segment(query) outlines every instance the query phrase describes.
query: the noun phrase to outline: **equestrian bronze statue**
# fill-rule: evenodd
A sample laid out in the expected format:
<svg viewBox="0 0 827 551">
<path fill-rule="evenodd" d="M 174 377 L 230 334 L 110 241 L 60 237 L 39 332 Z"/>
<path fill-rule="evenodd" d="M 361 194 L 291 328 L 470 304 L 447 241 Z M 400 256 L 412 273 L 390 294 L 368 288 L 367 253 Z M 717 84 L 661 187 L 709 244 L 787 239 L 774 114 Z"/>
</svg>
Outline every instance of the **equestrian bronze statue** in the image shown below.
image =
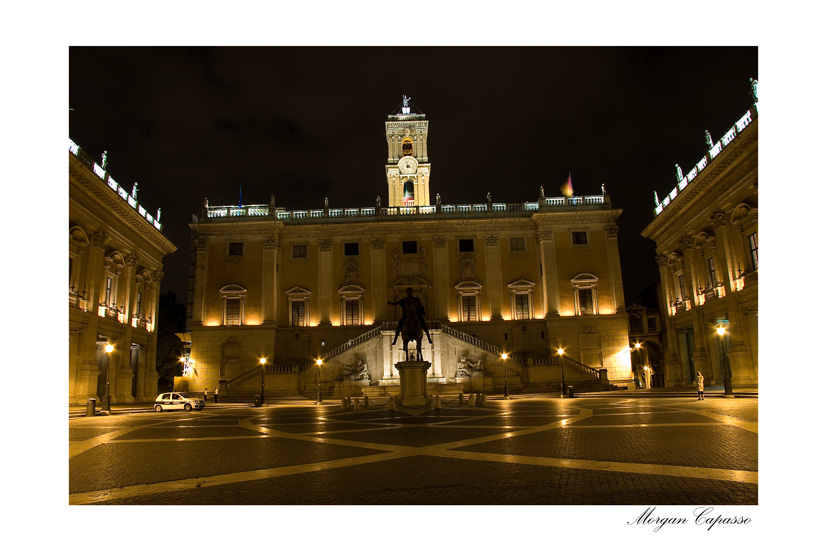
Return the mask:
<svg viewBox="0 0 827 551">
<path fill-rule="evenodd" d="M 423 335 L 427 336 L 429 344 L 432 342 L 425 319 L 425 310 L 423 305 L 419 298 L 413 296 L 413 288 L 406 288 L 407 296 L 395 302 L 388 302 L 389 305 L 399 305 L 402 309 L 402 316 L 398 323 L 392 345 L 395 345 L 400 334 L 402 335 L 403 341 L 403 347 L 408 355 L 408 343 L 412 341 L 416 342 L 416 361 L 423 361 L 421 349 L 421 344 Z"/>
</svg>

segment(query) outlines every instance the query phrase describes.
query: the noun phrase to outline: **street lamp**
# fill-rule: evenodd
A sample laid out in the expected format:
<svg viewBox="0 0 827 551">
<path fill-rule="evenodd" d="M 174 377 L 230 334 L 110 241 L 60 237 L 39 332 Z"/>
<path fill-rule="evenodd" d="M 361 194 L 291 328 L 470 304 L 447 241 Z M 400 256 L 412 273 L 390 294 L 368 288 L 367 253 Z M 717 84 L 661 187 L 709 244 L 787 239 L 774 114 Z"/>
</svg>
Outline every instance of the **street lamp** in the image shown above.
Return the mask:
<svg viewBox="0 0 827 551">
<path fill-rule="evenodd" d="M 259 361 L 261 365 L 261 387 L 260 398 L 259 402 L 262 407 L 264 405 L 265 383 L 265 366 L 267 361 L 265 357 L 261 357 Z"/>
<path fill-rule="evenodd" d="M 724 394 L 727 397 L 733 397 L 734 395 L 732 387 L 731 376 L 729 366 L 724 349 L 725 345 L 725 340 L 727 332 L 725 327 L 722 323 L 715 329 L 719 338 L 719 346 L 721 358 L 721 363 L 723 372 Z"/>
<path fill-rule="evenodd" d="M 108 416 L 111 412 L 110 379 L 110 374 L 111 354 L 114 350 L 114 346 L 110 343 L 107 343 L 104 349 L 108 355 L 106 373 L 105 394 L 102 398 L 102 408 L 101 413 Z"/>
<path fill-rule="evenodd" d="M 318 391 L 316 404 L 323 404 L 322 396 L 321 383 L 321 367 L 324 361 L 320 358 L 316 360 L 316 364 L 318 367 Z"/>
<path fill-rule="evenodd" d="M 564 349 L 560 348 L 557 350 L 557 354 L 560 356 L 561 376 L 561 395 L 560 393 L 561 398 L 565 398 L 565 387 L 564 368 L 563 361 Z"/>
<path fill-rule="evenodd" d="M 505 377 L 505 383 L 503 399 L 511 399 L 508 390 L 508 368 L 506 362 L 508 358 L 508 354 L 504 352 L 500 355 L 503 361 Z"/>
</svg>

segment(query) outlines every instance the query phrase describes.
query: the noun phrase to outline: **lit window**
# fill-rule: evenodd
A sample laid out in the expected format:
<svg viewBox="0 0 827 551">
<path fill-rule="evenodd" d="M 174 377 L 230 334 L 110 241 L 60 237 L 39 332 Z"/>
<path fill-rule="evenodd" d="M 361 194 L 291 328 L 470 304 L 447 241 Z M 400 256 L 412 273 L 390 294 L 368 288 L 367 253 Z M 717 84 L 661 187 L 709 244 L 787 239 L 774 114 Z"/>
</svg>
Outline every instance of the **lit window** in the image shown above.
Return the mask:
<svg viewBox="0 0 827 551">
<path fill-rule="evenodd" d="M 105 298 L 104 305 L 108 307 L 110 304 L 112 292 L 112 283 L 113 281 L 111 277 L 107 277 L 105 294 Z"/>
<path fill-rule="evenodd" d="M 529 304 L 529 298 L 528 294 L 516 294 L 515 297 L 515 319 L 519 320 L 530 319 Z"/>
<path fill-rule="evenodd" d="M 577 289 L 578 309 L 580 315 L 594 315 L 594 304 L 593 289 Z"/>
<path fill-rule="evenodd" d="M 752 264 L 754 270 L 758 270 L 758 242 L 757 233 L 749 234 L 748 240 L 750 251 L 750 256 Z"/>
<path fill-rule="evenodd" d="M 344 315 L 344 325 L 359 325 L 360 319 L 359 299 L 346 299 L 344 302 L 345 317 Z"/>
<path fill-rule="evenodd" d="M 139 317 L 140 319 L 141 313 L 142 294 L 141 292 L 137 292 L 136 303 L 136 309 L 134 315 L 135 317 Z"/>
<path fill-rule="evenodd" d="M 415 204 L 414 193 L 414 183 L 412 180 L 408 180 L 404 183 L 403 190 L 403 195 L 402 202 L 404 206 L 409 206 Z"/>
<path fill-rule="evenodd" d="M 459 239 L 459 252 L 474 252 L 474 243 L 473 239 Z"/>
<path fill-rule="evenodd" d="M 710 283 L 711 287 L 717 286 L 717 281 L 715 267 L 714 258 L 710 257 L 708 260 L 708 271 L 710 279 Z"/>
<path fill-rule="evenodd" d="M 412 141 L 410 138 L 406 138 L 403 140 L 402 147 L 402 155 L 405 156 L 409 156 L 413 155 L 412 150 L 413 149 L 412 145 Z"/>
<path fill-rule="evenodd" d="M 510 238 L 510 245 L 511 251 L 525 251 L 525 238 L 521 237 L 517 238 Z"/>
</svg>

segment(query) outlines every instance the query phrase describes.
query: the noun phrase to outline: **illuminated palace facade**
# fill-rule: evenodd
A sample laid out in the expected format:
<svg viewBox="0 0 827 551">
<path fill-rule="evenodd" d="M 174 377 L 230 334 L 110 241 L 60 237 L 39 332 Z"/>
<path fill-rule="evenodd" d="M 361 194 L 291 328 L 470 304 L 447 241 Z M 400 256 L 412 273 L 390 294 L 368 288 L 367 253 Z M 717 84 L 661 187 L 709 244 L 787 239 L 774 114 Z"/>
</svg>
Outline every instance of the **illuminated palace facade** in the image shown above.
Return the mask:
<svg viewBox="0 0 827 551">
<path fill-rule="evenodd" d="M 147 211 L 137 200 L 137 183 L 129 194 L 107 173 L 105 155 L 99 165 L 70 140 L 69 171 L 69 404 L 86 403 L 89 398 L 97 398 L 100 405 L 107 394 L 113 403 L 155 400 L 157 393 L 157 375 L 155 363 L 157 341 L 156 324 L 162 270 L 162 258 L 177 248 L 161 234 L 160 209 L 154 214 Z M 107 353 L 107 345 L 113 346 Z"/>
<path fill-rule="evenodd" d="M 661 202 L 656 198 L 655 219 L 642 231 L 643 236 L 655 241 L 662 289 L 661 306 L 666 326 L 666 385 L 671 386 L 690 384 L 700 370 L 708 384 L 721 385 L 728 370 L 733 385 L 756 385 L 758 381 L 758 119 L 757 94 L 754 90 L 755 104 L 715 143 L 707 131 L 707 150 L 699 161 L 686 175 L 677 167 L 677 185 Z"/>
<path fill-rule="evenodd" d="M 264 205 L 211 206 L 206 202 L 192 228 L 191 276 L 187 315 L 192 339 L 186 382 L 191 390 L 218 387 L 230 393 L 256 392 L 262 384 L 268 393 L 315 395 L 318 382 L 326 395 L 350 395 L 399 382 L 394 364 L 403 359 L 401 344 L 391 345 L 401 309 L 387 303 L 402 299 L 409 287 L 424 304 L 433 345 L 423 340 L 424 359 L 432 364 L 428 382 L 476 390 L 502 389 L 507 375 L 510 389 L 558 390 L 562 375 L 568 384 L 625 383 L 631 380 L 628 333 L 617 241 L 619 209 L 613 209 L 608 195 L 545 198 L 519 203 L 486 202 L 449 205 L 430 195 L 431 165 L 427 153 L 428 119 L 406 106 L 386 120 L 387 157 L 387 207 L 379 196 L 374 206 L 290 211 L 278 207 L 273 197 Z M 357 365 L 363 374 L 354 378 Z"/>
</svg>

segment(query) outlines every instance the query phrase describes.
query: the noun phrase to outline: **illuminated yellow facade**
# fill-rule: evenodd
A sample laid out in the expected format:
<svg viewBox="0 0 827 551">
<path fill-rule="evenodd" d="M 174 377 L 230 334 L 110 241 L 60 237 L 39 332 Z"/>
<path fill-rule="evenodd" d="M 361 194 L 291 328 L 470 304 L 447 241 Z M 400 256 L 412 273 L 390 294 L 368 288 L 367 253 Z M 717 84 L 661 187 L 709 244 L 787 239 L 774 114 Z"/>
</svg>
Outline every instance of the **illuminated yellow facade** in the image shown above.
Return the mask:
<svg viewBox="0 0 827 551">
<path fill-rule="evenodd" d="M 128 194 L 106 170 L 105 154 L 100 166 L 70 141 L 69 172 L 69 404 L 85 404 L 90 397 L 100 401 L 106 393 L 107 380 L 112 403 L 154 400 L 157 395 L 157 373 L 155 367 L 157 337 L 156 326 L 160 281 L 163 275 L 162 257 L 177 250 L 175 246 L 161 234 L 160 210 L 150 214 L 138 201 L 137 183 Z"/>
<path fill-rule="evenodd" d="M 678 184 L 656 207 L 654 221 L 642 232 L 643 236 L 655 241 L 661 280 L 661 308 L 666 322 L 666 386 L 689 385 L 700 370 L 709 385 L 722 385 L 725 372 L 729 368 L 733 385 L 755 385 L 758 381 L 758 112 L 756 103 L 716 143 L 707 135 L 707 153 L 686 175 L 678 172 Z"/>
<path fill-rule="evenodd" d="M 191 358 L 197 370 L 189 388 L 226 385 L 229 391 L 266 385 L 268 392 L 307 393 L 306 387 L 316 383 L 315 358 L 324 358 L 320 379 L 332 393 L 349 366 L 365 361 L 372 385 L 392 384 L 397 376 L 392 367 L 403 355 L 390 345 L 400 312 L 393 304 L 410 288 L 425 306 L 434 345 L 423 343 L 425 359 L 433 364 L 428 379 L 441 383 L 457 381 L 462 360 L 484 360 L 487 386 L 502 387 L 506 364 L 511 371 L 509 386 L 531 388 L 559 382 L 561 367 L 552 367 L 557 348 L 564 348 L 572 370 L 604 369 L 609 382 L 631 381 L 627 316 L 623 297 L 616 222 L 621 210 L 612 209 L 609 196 L 539 198 L 528 202 L 509 204 L 492 202 L 446 205 L 430 200 L 426 121 L 423 114 L 390 116 L 386 129 L 389 145 L 387 206 L 367 207 L 288 211 L 276 206 L 275 197 L 266 205 L 204 207 L 197 222 L 193 222 L 193 268 L 188 308 L 192 341 Z M 413 183 L 405 196 L 400 166 Z M 509 352 L 509 364 L 500 359 L 501 351 Z M 263 378 L 259 358 L 267 358 Z M 412 148 L 404 146 L 412 135 Z"/>
</svg>

